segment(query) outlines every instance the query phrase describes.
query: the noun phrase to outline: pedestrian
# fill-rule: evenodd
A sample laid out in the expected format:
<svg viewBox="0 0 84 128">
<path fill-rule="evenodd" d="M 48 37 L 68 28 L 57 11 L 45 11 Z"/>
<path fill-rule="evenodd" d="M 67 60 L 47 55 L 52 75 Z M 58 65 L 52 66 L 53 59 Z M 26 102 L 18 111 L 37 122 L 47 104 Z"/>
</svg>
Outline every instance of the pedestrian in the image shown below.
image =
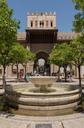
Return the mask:
<svg viewBox="0 0 84 128">
<path fill-rule="evenodd" d="M 29 82 L 29 77 L 28 73 L 26 73 L 24 78 L 26 82 Z"/>
</svg>

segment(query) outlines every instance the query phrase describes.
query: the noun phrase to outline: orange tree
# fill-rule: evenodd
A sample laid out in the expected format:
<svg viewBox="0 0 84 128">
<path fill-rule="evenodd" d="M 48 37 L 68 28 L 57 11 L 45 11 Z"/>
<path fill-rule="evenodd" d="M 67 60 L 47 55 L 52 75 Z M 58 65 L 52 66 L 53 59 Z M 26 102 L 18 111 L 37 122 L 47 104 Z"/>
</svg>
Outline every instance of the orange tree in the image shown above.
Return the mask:
<svg viewBox="0 0 84 128">
<path fill-rule="evenodd" d="M 25 48 L 20 44 L 19 43 L 15 43 L 14 46 L 13 44 L 9 53 L 10 58 L 12 63 L 15 64 L 16 64 L 17 68 L 17 80 L 18 78 L 18 64 L 24 64 L 22 65 L 29 63 L 27 62 L 31 61 L 35 59 L 35 54 Z M 25 72 L 26 74 L 26 71 Z"/>
<path fill-rule="evenodd" d="M 77 14 L 75 14 L 74 19 L 73 26 L 73 30 L 76 32 L 84 32 L 84 0 L 72 0 L 74 4 L 76 11 L 77 9 Z"/>
<path fill-rule="evenodd" d="M 16 43 L 17 37 L 17 30 L 19 27 L 19 22 L 15 19 L 13 17 L 13 10 L 9 7 L 8 6 L 6 2 L 6 0 L 0 0 L 0 63 L 3 67 L 3 85 L 5 89 L 6 82 L 5 78 L 6 66 L 10 64 L 11 62 L 10 58 L 9 53 L 11 49 L 11 47 L 14 43 L 15 41 Z"/>
<path fill-rule="evenodd" d="M 69 56 L 70 49 L 69 51 L 70 48 L 68 44 L 67 45 L 67 41 L 66 43 L 56 45 L 53 49 L 51 53 L 49 58 L 50 62 L 51 63 L 52 63 L 59 66 L 60 68 L 61 66 L 64 67 L 65 79 L 66 82 L 67 80 L 67 73 L 66 69 L 68 64 L 70 63 L 70 59 L 71 59 Z M 59 71 L 61 70 L 58 70 L 58 81 L 59 79 Z"/>
</svg>

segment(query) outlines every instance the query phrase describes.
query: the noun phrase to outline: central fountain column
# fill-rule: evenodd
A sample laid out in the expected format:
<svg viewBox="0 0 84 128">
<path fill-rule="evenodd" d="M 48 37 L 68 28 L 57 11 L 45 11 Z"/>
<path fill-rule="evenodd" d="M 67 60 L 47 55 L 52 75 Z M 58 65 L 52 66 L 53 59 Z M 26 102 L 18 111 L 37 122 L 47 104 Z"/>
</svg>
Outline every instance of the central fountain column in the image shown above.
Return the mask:
<svg viewBox="0 0 84 128">
<path fill-rule="evenodd" d="M 51 87 L 54 81 L 55 83 L 56 79 L 57 78 L 53 77 L 51 78 L 46 76 L 42 77 L 44 76 L 38 76 L 34 77 L 31 77 L 33 78 L 29 80 L 34 84 L 35 87 L 39 88 L 39 92 L 42 93 L 47 93 L 49 91 L 49 87 Z"/>
</svg>

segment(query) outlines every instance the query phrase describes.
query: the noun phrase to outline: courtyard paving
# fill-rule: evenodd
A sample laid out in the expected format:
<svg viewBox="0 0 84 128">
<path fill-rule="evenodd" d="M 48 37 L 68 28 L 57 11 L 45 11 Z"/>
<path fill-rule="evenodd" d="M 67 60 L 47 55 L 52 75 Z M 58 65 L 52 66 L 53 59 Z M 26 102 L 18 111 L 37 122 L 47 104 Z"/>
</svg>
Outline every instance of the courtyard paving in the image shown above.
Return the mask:
<svg viewBox="0 0 84 128">
<path fill-rule="evenodd" d="M 45 117 L 41 117 L 27 116 L 13 115 L 5 114 L 1 113 L 0 116 L 0 128 L 84 128 L 84 113 L 79 113 L 68 115 L 61 116 Z"/>
</svg>

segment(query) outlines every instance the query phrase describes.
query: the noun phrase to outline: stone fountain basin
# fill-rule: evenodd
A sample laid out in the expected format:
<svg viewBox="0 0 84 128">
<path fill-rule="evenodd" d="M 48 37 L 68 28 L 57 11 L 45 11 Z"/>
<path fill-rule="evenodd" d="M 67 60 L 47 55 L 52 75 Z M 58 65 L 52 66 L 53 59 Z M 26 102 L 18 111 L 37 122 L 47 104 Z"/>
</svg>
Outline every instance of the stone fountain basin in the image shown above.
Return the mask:
<svg viewBox="0 0 84 128">
<path fill-rule="evenodd" d="M 30 80 L 34 85 L 35 86 L 39 87 L 44 86 L 51 86 L 55 81 L 56 83 L 56 77 L 44 76 L 33 76 L 35 77 L 30 77 Z"/>
<path fill-rule="evenodd" d="M 30 115 L 35 115 L 42 116 L 40 115 L 44 116 L 43 115 L 45 116 L 50 115 L 48 116 L 55 115 L 57 113 L 62 112 L 62 113 L 67 109 L 71 110 L 76 108 L 80 101 L 80 91 L 79 86 L 75 85 L 57 85 L 59 84 L 51 85 L 53 86 L 49 89 L 51 89 L 53 88 L 57 90 L 55 92 L 45 93 L 35 93 L 30 91 L 30 89 L 35 88 L 37 88 L 31 85 L 30 86 L 27 84 L 23 85 L 19 84 L 17 85 L 15 85 L 11 86 L 13 85 L 6 86 L 6 90 L 8 102 L 11 106 L 14 102 L 16 107 L 18 104 L 19 110 L 17 111 L 21 110 L 20 112 L 22 112 L 23 111 L 25 114 Z"/>
<path fill-rule="evenodd" d="M 13 87 L 12 85 L 12 91 L 10 87 L 7 87 L 6 93 L 7 92 L 8 99 L 12 100 L 16 100 L 17 98 L 18 102 L 18 103 L 28 105 L 34 105 L 32 106 L 36 105 L 35 106 L 37 105 L 40 106 L 38 105 L 42 106 L 40 105 L 45 106 L 49 105 L 51 106 L 53 104 L 57 106 L 65 104 L 73 103 L 79 101 L 80 95 L 80 91 L 79 86 L 75 85 L 61 85 L 63 86 L 59 85 L 56 85 L 56 87 L 50 87 L 56 89 L 56 91 L 55 92 L 47 93 L 36 93 L 29 91 L 29 90 L 34 87 L 28 87 L 28 85 L 24 85 L 24 87 L 23 87 L 20 85 L 16 86 L 15 84 Z"/>
</svg>

